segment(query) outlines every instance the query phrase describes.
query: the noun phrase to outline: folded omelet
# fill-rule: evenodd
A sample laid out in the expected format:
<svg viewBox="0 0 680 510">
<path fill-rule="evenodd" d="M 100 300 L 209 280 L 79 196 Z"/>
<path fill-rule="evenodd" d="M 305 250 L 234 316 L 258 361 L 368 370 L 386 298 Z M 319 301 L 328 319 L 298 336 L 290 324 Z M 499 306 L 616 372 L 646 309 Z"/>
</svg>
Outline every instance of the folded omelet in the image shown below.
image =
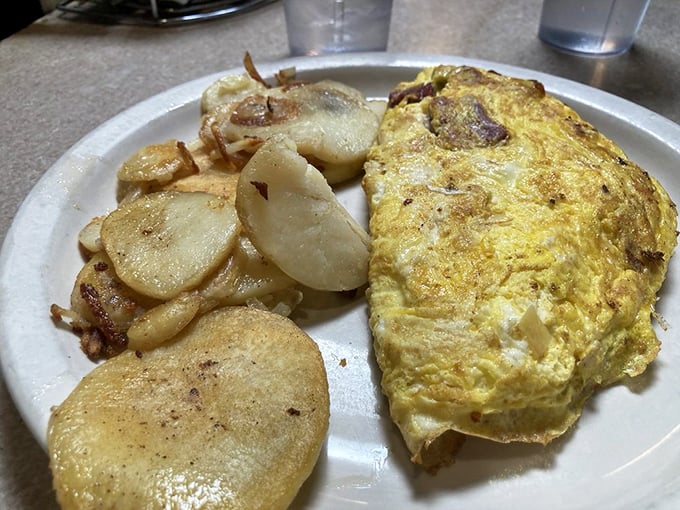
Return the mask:
<svg viewBox="0 0 680 510">
<path fill-rule="evenodd" d="M 375 354 L 382 373 L 382 389 L 388 400 L 391 414 L 412 455 L 412 461 L 432 471 L 452 461 L 466 434 L 503 442 L 547 443 L 565 432 L 579 417 L 585 402 L 597 388 L 643 372 L 661 348 L 651 322 L 656 299 L 676 244 L 676 206 L 656 179 L 627 158 L 623 151 L 562 102 L 546 93 L 542 84 L 472 67 L 441 66 L 423 69 L 413 82 L 399 84 L 392 93 L 376 141 L 369 153 L 363 185 L 369 203 L 371 242 L 368 296 Z"/>
</svg>

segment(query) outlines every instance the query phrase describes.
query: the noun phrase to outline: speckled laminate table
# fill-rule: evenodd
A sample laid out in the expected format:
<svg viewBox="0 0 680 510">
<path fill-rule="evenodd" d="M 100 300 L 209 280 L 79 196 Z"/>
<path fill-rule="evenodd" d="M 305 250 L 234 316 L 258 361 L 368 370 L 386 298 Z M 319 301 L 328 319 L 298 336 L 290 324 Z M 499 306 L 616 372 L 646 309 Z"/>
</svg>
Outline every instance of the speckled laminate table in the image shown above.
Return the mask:
<svg viewBox="0 0 680 510">
<path fill-rule="evenodd" d="M 2 113 L 0 117 L 0 145 L 2 182 L 0 188 L 0 235 L 4 236 L 20 204 L 43 173 L 75 142 L 106 120 L 139 101 L 188 80 L 240 65 L 244 52 L 248 49 L 256 61 L 274 61 L 288 56 L 282 5 L 278 1 L 238 16 L 182 26 L 160 28 L 147 26 L 109 25 L 63 19 L 58 12 L 52 12 L 24 30 L 0 42 L 0 89 L 2 93 Z M 389 51 L 442 54 L 471 57 L 529 68 L 578 81 L 612 92 L 680 123 L 680 32 L 680 2 L 673 0 L 653 0 L 633 50 L 622 56 L 610 58 L 584 58 L 559 53 L 543 45 L 536 37 L 541 0 L 506 1 L 502 0 L 395 0 Z M 55 509 L 47 457 L 24 425 L 4 383 L 0 382 L 0 509 Z"/>
</svg>

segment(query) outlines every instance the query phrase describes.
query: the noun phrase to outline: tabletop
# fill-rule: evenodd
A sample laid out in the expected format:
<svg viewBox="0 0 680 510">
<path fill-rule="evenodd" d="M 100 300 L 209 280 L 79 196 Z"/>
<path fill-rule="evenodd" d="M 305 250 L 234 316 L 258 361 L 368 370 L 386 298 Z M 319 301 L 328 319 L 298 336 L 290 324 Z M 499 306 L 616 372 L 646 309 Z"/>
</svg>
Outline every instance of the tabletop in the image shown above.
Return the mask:
<svg viewBox="0 0 680 510">
<path fill-rule="evenodd" d="M 251 11 L 208 21 L 164 27 L 101 23 L 69 18 L 58 11 L 51 12 L 23 30 L 0 42 L 0 88 L 4 104 L 0 121 L 0 149 L 4 184 L 0 188 L 0 234 L 3 239 L 19 206 L 40 177 L 72 145 L 103 122 L 140 101 L 186 81 L 241 65 L 246 50 L 260 62 L 276 61 L 289 56 L 281 2 L 271 2 Z M 388 51 L 461 56 L 523 67 L 580 82 L 625 98 L 680 124 L 680 31 L 676 30 L 680 12 L 680 1 L 653 0 L 631 51 L 618 57 L 578 57 L 555 51 L 536 38 L 542 1 L 467 0 L 395 0 Z M 25 427 L 4 383 L 0 381 L 0 509 L 46 509 L 58 508 L 52 492 L 47 456 Z"/>
</svg>

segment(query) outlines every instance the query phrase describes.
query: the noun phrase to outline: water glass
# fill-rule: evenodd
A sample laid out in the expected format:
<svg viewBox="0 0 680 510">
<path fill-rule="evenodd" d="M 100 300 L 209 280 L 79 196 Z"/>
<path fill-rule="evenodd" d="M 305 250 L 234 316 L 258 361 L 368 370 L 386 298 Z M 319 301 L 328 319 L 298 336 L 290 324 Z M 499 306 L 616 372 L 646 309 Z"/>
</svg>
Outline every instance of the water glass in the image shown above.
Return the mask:
<svg viewBox="0 0 680 510">
<path fill-rule="evenodd" d="M 315 55 L 327 53 L 366 51 L 385 51 L 387 46 L 392 6 L 392 0 L 284 0 L 284 8 L 290 51 L 292 55 Z"/>
<path fill-rule="evenodd" d="M 539 39 L 559 49 L 574 53 L 596 55 L 616 55 L 624 53 L 630 49 L 647 10 L 650 0 L 544 0 L 539 27 Z"/>
</svg>

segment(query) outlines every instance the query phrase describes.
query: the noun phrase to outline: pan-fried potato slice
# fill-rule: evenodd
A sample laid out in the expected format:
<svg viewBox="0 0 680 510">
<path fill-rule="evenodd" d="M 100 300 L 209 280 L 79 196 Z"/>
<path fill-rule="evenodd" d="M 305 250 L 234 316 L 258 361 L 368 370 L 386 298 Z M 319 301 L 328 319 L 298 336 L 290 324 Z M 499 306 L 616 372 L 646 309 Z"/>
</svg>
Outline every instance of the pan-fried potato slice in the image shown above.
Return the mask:
<svg viewBox="0 0 680 510">
<path fill-rule="evenodd" d="M 266 259 L 253 245 L 249 238 L 240 234 L 238 243 L 224 267 L 212 278 L 205 281 L 200 291 L 201 295 L 208 300 L 213 300 L 222 305 L 233 305 L 246 304 L 249 299 L 261 297 L 296 285 L 298 283 L 288 276 L 272 262 Z"/>
<path fill-rule="evenodd" d="M 143 294 L 159 299 L 168 300 L 199 285 L 203 278 L 225 261 L 237 240 L 239 230 L 238 221 L 234 207 L 227 199 L 203 192 L 186 192 L 163 191 L 142 196 L 131 202 L 123 204 L 109 214 L 103 223 L 101 231 L 102 240 L 105 250 L 113 262 L 117 275 L 130 287 Z"/>
<path fill-rule="evenodd" d="M 112 261 L 104 251 L 98 251 L 86 262 L 77 275 L 71 295 L 71 309 L 93 324 L 98 325 L 103 320 L 109 321 L 116 326 L 117 331 L 124 332 L 136 317 L 140 316 L 145 310 L 158 304 L 157 301 L 139 293 L 123 283 L 115 272 Z M 92 300 L 95 295 L 99 304 L 95 304 Z"/>
<path fill-rule="evenodd" d="M 259 81 L 254 79 L 246 73 L 225 76 L 212 83 L 203 93 L 201 99 L 201 126 L 199 130 L 199 137 L 208 148 L 217 149 L 219 144 L 215 139 L 212 125 L 224 121 L 229 115 L 235 104 L 251 95 L 265 93 L 268 87 Z"/>
<path fill-rule="evenodd" d="M 183 293 L 168 301 L 155 306 L 133 321 L 127 331 L 128 349 L 146 351 L 156 347 L 177 334 L 194 319 L 198 312 L 202 301 L 199 295 L 195 293 Z"/>
<path fill-rule="evenodd" d="M 364 160 L 377 132 L 380 116 L 358 90 L 341 83 L 329 80 L 324 80 L 313 83 L 299 83 L 294 85 L 271 88 L 262 92 L 248 95 L 239 101 L 223 105 L 215 109 L 209 118 L 204 118 L 202 130 L 204 139 L 211 143 L 221 139 L 228 143 L 250 137 L 265 140 L 277 134 L 285 134 L 295 142 L 299 153 L 317 166 L 329 183 L 334 184 L 355 177 L 362 169 Z M 220 135 L 215 139 L 214 130 Z M 211 127 L 212 132 L 208 132 L 207 127 Z"/>
<path fill-rule="evenodd" d="M 170 181 L 177 175 L 190 175 L 199 171 L 199 167 L 193 160 L 191 153 L 184 142 L 172 139 L 162 143 L 149 145 L 142 148 L 127 159 L 118 170 L 117 177 L 122 182 L 143 182 L 156 181 L 163 183 Z"/>
<path fill-rule="evenodd" d="M 98 251 L 86 262 L 77 275 L 70 297 L 70 311 L 54 305 L 50 308 L 54 319 L 69 323 L 80 338 L 82 349 L 90 359 L 108 358 L 117 354 L 127 347 L 127 339 L 125 333 L 133 321 L 148 309 L 156 306 L 159 302 L 136 292 L 123 283 L 115 273 L 112 262 L 104 251 Z"/>
<path fill-rule="evenodd" d="M 106 216 L 99 216 L 94 218 L 84 227 L 83 227 L 79 233 L 78 238 L 80 245 L 90 253 L 95 253 L 101 251 L 103 248 L 101 241 L 101 226 L 105 217 Z"/>
<path fill-rule="evenodd" d="M 293 279 L 313 289 L 334 291 L 355 289 L 366 283 L 369 236 L 340 204 L 322 174 L 297 153 L 295 143 L 284 135 L 276 135 L 266 142 L 253 156 L 242 172 L 237 187 L 236 206 L 239 218 L 249 238 L 257 249 Z"/>
<path fill-rule="evenodd" d="M 249 95 L 266 91 L 267 87 L 262 83 L 254 79 L 246 73 L 240 74 L 231 74 L 220 78 L 214 82 L 203 91 L 201 98 L 201 113 L 205 114 L 212 111 L 220 105 L 228 104 L 240 100 Z"/>
<path fill-rule="evenodd" d="M 129 350 L 95 368 L 53 412 L 48 426 L 48 449 L 57 499 L 64 510 L 91 508 L 240 508 L 282 509 L 289 506 L 305 479 L 311 474 L 327 434 L 329 418 L 328 385 L 323 360 L 316 344 L 288 318 L 246 307 L 226 307 L 200 317 L 174 340 L 140 356 Z"/>
<path fill-rule="evenodd" d="M 173 181 L 167 185 L 163 186 L 163 190 L 169 190 L 187 192 L 201 191 L 226 198 L 233 204 L 235 200 L 236 187 L 240 173 L 232 172 L 207 171 L 209 172 L 192 175 Z"/>
<path fill-rule="evenodd" d="M 235 167 L 230 161 L 226 161 L 215 147 L 207 145 L 200 137 L 187 143 L 187 147 L 191 154 L 193 160 L 199 168 L 199 174 L 204 173 L 217 173 L 219 172 L 232 173 L 240 171 L 240 167 Z"/>
<path fill-rule="evenodd" d="M 302 301 L 304 296 L 301 290 L 295 287 L 289 287 L 263 296 L 251 298 L 247 300 L 247 306 L 275 313 L 286 317 L 289 316 Z"/>
</svg>

